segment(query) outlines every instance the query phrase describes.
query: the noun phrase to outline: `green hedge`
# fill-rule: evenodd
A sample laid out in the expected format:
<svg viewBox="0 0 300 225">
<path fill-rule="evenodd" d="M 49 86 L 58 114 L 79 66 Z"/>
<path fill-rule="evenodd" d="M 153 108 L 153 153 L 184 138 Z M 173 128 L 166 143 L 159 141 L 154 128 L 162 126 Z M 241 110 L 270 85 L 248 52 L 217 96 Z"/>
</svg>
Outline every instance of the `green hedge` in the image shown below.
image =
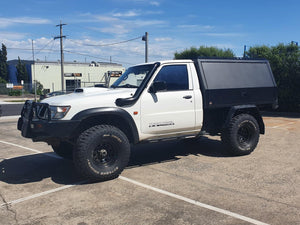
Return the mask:
<svg viewBox="0 0 300 225">
<path fill-rule="evenodd" d="M 9 91 L 8 95 L 11 96 L 21 96 L 22 94 L 22 90 L 12 90 L 10 91 Z"/>
</svg>

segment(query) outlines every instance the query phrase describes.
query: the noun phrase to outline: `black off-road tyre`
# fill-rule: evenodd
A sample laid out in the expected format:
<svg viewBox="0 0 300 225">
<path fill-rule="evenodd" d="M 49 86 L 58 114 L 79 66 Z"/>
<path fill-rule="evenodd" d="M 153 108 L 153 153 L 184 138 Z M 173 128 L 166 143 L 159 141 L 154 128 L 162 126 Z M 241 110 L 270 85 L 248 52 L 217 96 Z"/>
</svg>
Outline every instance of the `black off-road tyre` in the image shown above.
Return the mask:
<svg viewBox="0 0 300 225">
<path fill-rule="evenodd" d="M 54 145 L 51 145 L 54 152 L 61 157 L 65 158 L 66 159 L 72 160 L 73 156 L 73 150 L 74 146 L 70 143 L 62 141 Z"/>
<path fill-rule="evenodd" d="M 234 117 L 233 117 L 229 124 L 228 128 L 224 129 L 221 135 L 221 138 L 223 143 L 230 153 L 234 155 L 238 155 L 238 156 L 250 154 L 256 147 L 258 143 L 260 131 L 259 130 L 259 126 L 255 118 L 248 114 L 240 114 Z"/>
<path fill-rule="evenodd" d="M 83 132 L 79 137 L 77 141 L 76 147 L 73 152 L 73 161 L 76 168 L 79 173 L 85 177 L 93 181 L 101 181 L 110 180 L 118 177 L 119 175 L 127 165 L 129 160 L 130 154 L 130 144 L 125 134 L 119 129 L 113 126 L 107 125 L 97 125 Z"/>
</svg>

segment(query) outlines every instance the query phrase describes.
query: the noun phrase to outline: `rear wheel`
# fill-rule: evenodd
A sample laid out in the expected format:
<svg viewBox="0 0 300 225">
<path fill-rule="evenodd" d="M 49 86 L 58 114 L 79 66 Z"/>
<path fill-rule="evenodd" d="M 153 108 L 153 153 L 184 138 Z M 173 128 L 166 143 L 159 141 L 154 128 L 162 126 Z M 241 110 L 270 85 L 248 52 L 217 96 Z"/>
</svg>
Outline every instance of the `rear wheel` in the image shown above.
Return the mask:
<svg viewBox="0 0 300 225">
<path fill-rule="evenodd" d="M 130 152 L 130 145 L 128 140 L 126 136 L 122 131 L 117 128 L 113 126 L 107 125 L 97 125 L 83 132 L 79 137 L 77 141 L 77 146 L 73 153 L 73 158 L 75 166 L 80 174 L 90 179 L 102 181 L 116 178 L 123 170 L 127 165 L 129 160 Z"/>
<path fill-rule="evenodd" d="M 233 117 L 229 124 L 228 128 L 223 131 L 221 137 L 222 141 L 225 145 L 229 151 L 235 155 L 246 155 L 251 153 L 256 147 L 258 143 L 259 139 L 259 126 L 255 118 L 248 114 L 240 114 L 234 117 Z"/>
</svg>

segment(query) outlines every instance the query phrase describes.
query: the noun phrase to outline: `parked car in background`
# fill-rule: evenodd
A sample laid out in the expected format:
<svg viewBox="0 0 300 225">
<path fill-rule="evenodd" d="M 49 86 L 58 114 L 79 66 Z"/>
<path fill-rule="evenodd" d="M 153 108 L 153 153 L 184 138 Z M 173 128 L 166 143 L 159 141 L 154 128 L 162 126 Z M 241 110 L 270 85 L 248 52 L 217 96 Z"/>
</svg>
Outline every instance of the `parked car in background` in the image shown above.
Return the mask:
<svg viewBox="0 0 300 225">
<path fill-rule="evenodd" d="M 72 92 L 60 91 L 53 91 L 55 92 L 51 92 L 43 95 L 40 95 L 40 100 L 44 100 L 43 99 L 55 96 L 67 94 Z"/>
</svg>

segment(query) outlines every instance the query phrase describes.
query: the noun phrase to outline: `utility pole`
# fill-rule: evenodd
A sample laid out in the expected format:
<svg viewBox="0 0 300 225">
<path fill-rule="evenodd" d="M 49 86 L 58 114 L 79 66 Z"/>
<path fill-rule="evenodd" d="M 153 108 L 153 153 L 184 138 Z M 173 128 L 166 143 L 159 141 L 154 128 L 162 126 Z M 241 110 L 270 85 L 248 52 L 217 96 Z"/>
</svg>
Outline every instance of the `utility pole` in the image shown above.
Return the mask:
<svg viewBox="0 0 300 225">
<path fill-rule="evenodd" d="M 66 25 L 68 24 L 62 24 L 60 20 L 60 24 L 56 25 L 56 27 L 60 26 L 60 36 L 58 36 L 54 37 L 54 41 L 56 39 L 60 39 L 60 44 L 61 60 L 61 83 L 62 91 L 64 91 L 64 68 L 63 66 L 64 62 L 63 45 L 63 38 L 66 38 L 66 36 L 63 36 L 62 26 Z"/>
<path fill-rule="evenodd" d="M 148 61 L 148 32 L 145 32 L 145 35 L 142 37 L 142 41 L 145 41 L 145 63 L 149 62 Z"/>
<path fill-rule="evenodd" d="M 36 103 L 37 100 L 37 84 L 35 76 L 35 64 L 34 49 L 34 44 L 32 39 L 32 48 L 33 64 L 33 73 L 34 89 L 34 97 Z"/>
<path fill-rule="evenodd" d="M 244 50 L 243 57 L 245 60 L 246 56 L 246 45 L 244 45 Z"/>
</svg>

